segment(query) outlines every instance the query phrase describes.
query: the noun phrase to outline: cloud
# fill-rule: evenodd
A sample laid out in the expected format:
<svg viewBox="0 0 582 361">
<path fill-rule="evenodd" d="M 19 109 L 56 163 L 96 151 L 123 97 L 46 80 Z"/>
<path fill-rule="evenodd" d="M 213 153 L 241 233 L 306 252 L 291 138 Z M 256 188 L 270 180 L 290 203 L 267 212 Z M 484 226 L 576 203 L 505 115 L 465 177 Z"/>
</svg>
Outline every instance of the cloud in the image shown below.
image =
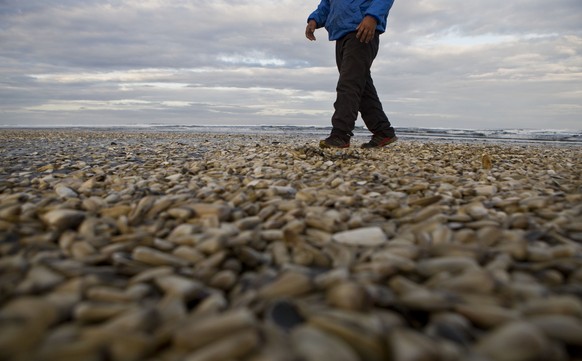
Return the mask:
<svg viewBox="0 0 582 361">
<path fill-rule="evenodd" d="M 96 118 L 108 123 L 266 124 L 329 125 L 337 77 L 333 43 L 328 42 L 325 30 L 317 30 L 318 42 L 308 42 L 303 35 L 307 15 L 317 7 L 317 2 L 298 2 L 291 0 L 109 0 L 26 0 L 3 0 L 0 6 L 0 125 L 35 124 L 94 124 Z M 528 127 L 581 128 L 582 34 L 579 24 L 582 3 L 578 0 L 563 0 L 558 3 L 536 0 L 494 1 L 460 0 L 397 0 L 389 17 L 388 31 L 381 38 L 381 49 L 372 69 L 375 83 L 388 115 L 396 126 L 428 126 L 470 128 Z"/>
</svg>

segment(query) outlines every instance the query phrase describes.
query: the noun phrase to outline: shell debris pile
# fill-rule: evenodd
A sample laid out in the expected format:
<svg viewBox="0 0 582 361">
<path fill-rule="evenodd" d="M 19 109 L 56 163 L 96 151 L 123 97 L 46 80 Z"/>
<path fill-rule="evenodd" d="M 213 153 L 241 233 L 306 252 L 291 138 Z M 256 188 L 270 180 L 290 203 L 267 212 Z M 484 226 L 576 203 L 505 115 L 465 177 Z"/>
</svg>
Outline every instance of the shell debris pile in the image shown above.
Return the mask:
<svg viewBox="0 0 582 361">
<path fill-rule="evenodd" d="M 459 143 L 402 140 L 384 149 L 320 150 L 314 136 L 257 134 L 237 135 L 131 131 L 50 130 L 1 130 L 0 155 L 0 360 L 243 360 L 247 361 L 400 360 L 582 360 L 582 149 L 574 146 L 467 142 Z"/>
</svg>

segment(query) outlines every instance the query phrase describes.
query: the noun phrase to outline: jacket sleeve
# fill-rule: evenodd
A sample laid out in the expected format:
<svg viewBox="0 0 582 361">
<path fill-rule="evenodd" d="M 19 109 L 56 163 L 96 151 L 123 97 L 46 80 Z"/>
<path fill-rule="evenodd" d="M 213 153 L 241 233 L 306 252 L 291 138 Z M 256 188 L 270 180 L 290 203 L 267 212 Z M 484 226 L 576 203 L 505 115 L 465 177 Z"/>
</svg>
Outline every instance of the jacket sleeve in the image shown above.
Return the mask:
<svg viewBox="0 0 582 361">
<path fill-rule="evenodd" d="M 307 21 L 311 20 L 315 20 L 318 29 L 319 28 L 324 27 L 329 13 L 330 11 L 330 0 L 321 0 L 320 4 L 314 12 L 310 14 Z"/>
<path fill-rule="evenodd" d="M 372 3 L 364 15 L 369 15 L 374 17 L 380 23 L 385 20 L 395 0 L 373 0 Z"/>
</svg>

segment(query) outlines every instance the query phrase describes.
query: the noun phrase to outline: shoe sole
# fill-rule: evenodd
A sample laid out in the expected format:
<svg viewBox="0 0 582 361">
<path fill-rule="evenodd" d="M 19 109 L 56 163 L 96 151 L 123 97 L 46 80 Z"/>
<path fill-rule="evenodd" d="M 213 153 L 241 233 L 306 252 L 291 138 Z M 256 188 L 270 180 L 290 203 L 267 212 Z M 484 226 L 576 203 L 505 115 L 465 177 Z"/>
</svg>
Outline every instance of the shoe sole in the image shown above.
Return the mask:
<svg viewBox="0 0 582 361">
<path fill-rule="evenodd" d="M 321 140 L 319 144 L 319 147 L 322 148 L 333 148 L 340 149 L 347 148 L 351 145 L 348 144 L 343 146 L 334 146 L 329 144 L 324 141 L 326 140 Z"/>
<path fill-rule="evenodd" d="M 369 143 L 367 143 L 363 144 L 361 148 L 365 149 L 369 149 L 380 148 L 384 147 L 397 141 L 398 139 L 398 137 L 394 136 L 388 141 L 382 144 L 375 146 L 364 146 Z"/>
</svg>

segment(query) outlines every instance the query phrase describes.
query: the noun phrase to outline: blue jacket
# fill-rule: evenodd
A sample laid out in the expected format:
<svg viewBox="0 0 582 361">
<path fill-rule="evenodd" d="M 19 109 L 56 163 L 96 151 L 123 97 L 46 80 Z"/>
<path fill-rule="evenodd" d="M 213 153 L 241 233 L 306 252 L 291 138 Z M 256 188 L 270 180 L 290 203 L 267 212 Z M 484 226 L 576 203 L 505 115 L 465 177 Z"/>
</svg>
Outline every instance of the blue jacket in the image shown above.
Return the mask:
<svg viewBox="0 0 582 361">
<path fill-rule="evenodd" d="M 336 40 L 351 32 L 356 31 L 356 27 L 358 26 L 365 16 L 369 15 L 374 17 L 377 21 L 377 30 L 383 34 L 386 28 L 388 14 L 395 0 L 321 0 L 321 2 L 316 10 L 308 17 L 308 21 L 314 19 L 317 24 L 317 28 L 325 27 L 329 35 L 329 40 Z"/>
</svg>

